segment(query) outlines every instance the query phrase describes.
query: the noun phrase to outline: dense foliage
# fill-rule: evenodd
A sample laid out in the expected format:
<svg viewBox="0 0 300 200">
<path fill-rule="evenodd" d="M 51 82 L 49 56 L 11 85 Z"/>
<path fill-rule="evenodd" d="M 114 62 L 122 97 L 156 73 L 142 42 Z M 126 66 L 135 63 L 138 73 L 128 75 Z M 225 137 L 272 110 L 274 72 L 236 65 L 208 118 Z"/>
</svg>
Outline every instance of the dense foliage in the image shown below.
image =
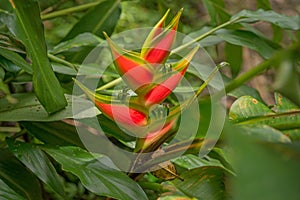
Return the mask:
<svg viewBox="0 0 300 200">
<path fill-rule="evenodd" d="M 257 0 L 255 10 L 242 10 L 232 13 L 226 10 L 223 0 L 162 1 L 80 0 L 1 0 L 0 9 L 0 199 L 130 199 L 203 199 L 208 200 L 223 199 L 264 200 L 299 199 L 300 192 L 300 93 L 300 16 L 288 16 L 274 11 L 269 0 Z M 113 94 L 112 88 L 122 82 L 113 62 L 105 69 L 97 62 L 92 63 L 85 60 L 93 50 L 120 33 L 134 28 L 153 27 L 170 7 L 170 16 L 166 20 L 170 22 L 180 8 L 184 7 L 178 30 L 184 33 L 177 50 L 185 50 L 197 43 L 210 54 L 217 64 L 215 69 L 220 71 L 221 78 L 225 84 L 225 88 L 216 88 L 208 71 L 199 72 L 202 80 L 196 77 L 193 68 L 186 69 L 185 78 L 199 94 L 197 104 L 201 112 L 198 130 L 185 140 L 176 142 L 170 140 L 177 131 L 176 127 L 168 130 L 168 138 L 164 135 L 150 142 L 151 149 L 138 146 L 142 140 L 126 133 L 113 117 L 99 111 L 86 96 L 74 91 L 76 78 L 84 81 L 86 86 L 77 80 L 78 85 L 84 89 L 93 80 L 98 80 L 96 89 L 100 95 Z M 113 145 L 129 152 L 154 151 L 155 156 L 147 157 L 146 170 L 158 165 L 163 168 L 152 172 L 126 173 L 113 164 L 114 159 L 108 154 L 89 151 L 78 130 L 84 130 L 92 141 L 100 141 L 106 137 Z M 208 141 L 216 144 L 207 155 L 200 157 L 198 155 L 210 126 L 220 120 L 212 109 L 217 98 L 218 108 L 226 112 L 224 126 L 218 128 L 221 132 L 220 137 Z M 268 78 L 267 93 L 272 96 L 271 100 L 264 98 L 262 92 L 246 84 L 252 79 L 262 74 Z M 157 103 L 163 103 L 162 108 L 172 114 L 179 98 L 169 94 Z M 261 62 L 245 70 L 243 66 L 254 57 L 245 57 L 245 50 L 250 50 Z M 176 91 L 183 96 L 191 91 L 179 84 Z M 198 6 L 209 15 L 203 20 L 197 10 Z M 114 148 L 107 144 L 107 152 L 113 152 Z M 127 38 L 128 44 L 139 39 Z M 202 91 L 207 83 L 211 89 Z M 98 131 L 95 119 L 102 129 Z M 177 57 L 170 57 L 167 62 L 172 61 Z M 182 148 L 186 150 L 179 155 Z M 106 63 L 105 59 L 98 62 Z"/>
</svg>

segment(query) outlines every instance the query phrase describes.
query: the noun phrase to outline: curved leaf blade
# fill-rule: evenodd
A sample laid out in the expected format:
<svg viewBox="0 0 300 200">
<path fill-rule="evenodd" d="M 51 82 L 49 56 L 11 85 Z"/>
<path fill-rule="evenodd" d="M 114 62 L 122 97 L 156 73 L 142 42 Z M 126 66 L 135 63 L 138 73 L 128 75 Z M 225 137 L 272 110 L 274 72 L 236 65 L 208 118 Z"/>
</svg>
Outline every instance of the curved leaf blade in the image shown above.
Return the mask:
<svg viewBox="0 0 300 200">
<path fill-rule="evenodd" d="M 65 95 L 66 99 L 67 99 L 68 105 L 64 110 L 57 112 L 49 116 L 45 109 L 43 108 L 41 104 L 33 93 L 21 93 L 17 94 L 13 94 L 12 96 L 19 101 L 15 104 L 11 104 L 4 98 L 0 99 L 0 121 L 56 121 L 67 118 L 74 118 L 72 117 L 81 118 L 92 117 L 100 113 L 93 104 L 93 103 L 83 98 L 78 97 L 69 95 Z M 72 107 L 73 103 L 76 103 L 77 107 L 75 108 Z"/>
<path fill-rule="evenodd" d="M 94 34 L 104 39 L 104 37 L 102 33 L 103 31 L 110 35 L 113 31 L 117 23 L 121 13 L 120 0 L 113 0 L 107 1 L 101 2 L 96 6 L 90 10 L 78 21 L 67 35 L 63 40 L 64 41 L 71 39 L 80 34 L 85 32 L 89 32 Z"/>
<path fill-rule="evenodd" d="M 190 197 L 195 197 L 198 199 L 207 199 L 222 200 L 228 198 L 228 191 L 226 189 L 225 181 L 228 175 L 228 173 L 221 167 L 206 166 L 206 167 L 195 168 L 180 175 L 185 181 L 177 180 L 172 181 L 176 188 Z"/>
<path fill-rule="evenodd" d="M 68 147 L 61 147 L 57 149 L 53 148 L 45 148 L 44 150 L 59 163 L 62 165 L 63 170 L 70 172 L 74 174 L 80 179 L 82 183 L 87 189 L 96 194 L 106 196 L 112 197 L 118 199 L 126 200 L 137 199 L 141 200 L 148 199 L 144 192 L 139 185 L 123 173 L 114 169 L 108 168 L 103 162 L 102 157 L 104 160 L 108 158 L 100 155 L 97 160 L 93 155 L 77 147 Z"/>
<path fill-rule="evenodd" d="M 1 149 L 0 152 L 0 179 L 5 182 L 8 186 L 28 200 L 38 200 L 42 199 L 42 197 L 40 185 L 38 181 L 35 176 L 22 165 L 13 155 L 8 149 Z"/>
<path fill-rule="evenodd" d="M 61 196 L 62 197 L 66 196 L 65 195 L 64 190 L 64 186 L 56 171 L 54 167 L 43 151 L 37 148 L 25 143 L 12 141 L 13 140 L 7 140 L 8 145 L 10 149 L 19 160 L 29 169 L 41 180 L 47 185 L 55 192 Z"/>
<path fill-rule="evenodd" d="M 22 200 L 26 200 L 26 199 L 17 193 L 6 184 L 0 179 L 0 200 L 15 199 Z"/>
<path fill-rule="evenodd" d="M 262 9 L 255 10 L 257 11 L 244 10 L 235 15 L 232 16 L 232 19 L 238 17 L 243 17 L 237 22 L 245 22 L 249 23 L 254 22 L 260 20 L 272 23 L 280 27 L 285 29 L 298 30 L 300 29 L 300 16 L 288 16 L 281 14 L 275 12 L 271 10 L 266 11 Z"/>
<path fill-rule="evenodd" d="M 47 112 L 49 114 L 54 113 L 66 107 L 67 102 L 64 96 L 63 90 L 58 81 L 51 67 L 47 54 L 47 50 L 42 23 L 40 16 L 40 12 L 38 2 L 34 0 L 12 0 L 11 3 L 17 16 L 15 33 L 21 40 L 25 45 L 27 51 L 32 62 L 33 76 L 33 83 L 35 92 L 39 100 Z"/>
</svg>

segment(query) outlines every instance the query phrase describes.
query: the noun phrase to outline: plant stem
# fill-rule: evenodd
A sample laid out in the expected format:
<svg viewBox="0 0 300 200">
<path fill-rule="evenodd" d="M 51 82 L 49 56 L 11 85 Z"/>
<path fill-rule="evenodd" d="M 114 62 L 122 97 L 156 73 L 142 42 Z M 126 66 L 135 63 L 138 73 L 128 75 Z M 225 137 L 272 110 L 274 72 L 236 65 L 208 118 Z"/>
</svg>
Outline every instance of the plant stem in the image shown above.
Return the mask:
<svg viewBox="0 0 300 200">
<path fill-rule="evenodd" d="M 114 86 L 122 82 L 122 78 L 120 77 L 116 79 L 112 81 L 111 81 L 104 85 L 96 89 L 96 91 L 104 90 Z"/>
<path fill-rule="evenodd" d="M 0 127 L 0 132 L 19 132 L 21 130 L 20 127 Z"/>
<path fill-rule="evenodd" d="M 53 18 L 62 16 L 70 14 L 70 13 L 83 11 L 95 6 L 104 1 L 105 0 L 101 0 L 99 1 L 88 3 L 81 5 L 65 9 L 56 11 L 48 14 L 45 14 L 41 15 L 41 19 L 44 20 L 48 20 Z"/>
<path fill-rule="evenodd" d="M 142 188 L 151 190 L 156 191 L 162 193 L 170 191 L 170 190 L 158 183 L 150 182 L 138 182 L 138 183 Z"/>
<path fill-rule="evenodd" d="M 49 59 L 58 63 L 61 63 L 62 64 L 70 67 L 77 71 L 78 71 L 78 70 L 77 66 L 67 61 L 56 56 L 52 54 L 48 53 L 48 55 Z"/>
<path fill-rule="evenodd" d="M 226 85 L 225 90 L 227 93 L 237 88 L 241 85 L 248 81 L 258 74 L 262 72 L 273 64 L 275 64 L 286 57 L 290 56 L 288 55 L 290 54 L 296 52 L 294 51 L 299 51 L 300 45 L 300 41 L 298 41 L 298 42 L 292 45 L 287 49 L 284 49 L 277 52 L 273 54 L 273 56 L 269 59 L 264 61 L 238 77 L 230 82 L 230 83 Z"/>
<path fill-rule="evenodd" d="M 241 19 L 241 17 L 237 17 L 235 18 L 234 18 L 214 28 L 207 32 L 192 40 L 183 45 L 180 46 L 171 51 L 170 55 L 171 54 L 172 54 L 176 53 L 189 46 L 196 42 L 197 42 L 205 38 L 213 33 L 218 30 L 232 24 Z"/>
</svg>

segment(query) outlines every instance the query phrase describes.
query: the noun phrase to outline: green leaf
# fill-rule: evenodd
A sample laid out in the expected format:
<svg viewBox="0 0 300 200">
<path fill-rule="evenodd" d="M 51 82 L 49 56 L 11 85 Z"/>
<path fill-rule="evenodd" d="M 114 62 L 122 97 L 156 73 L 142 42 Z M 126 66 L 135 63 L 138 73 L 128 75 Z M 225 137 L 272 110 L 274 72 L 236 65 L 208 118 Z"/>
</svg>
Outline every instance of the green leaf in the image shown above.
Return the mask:
<svg viewBox="0 0 300 200">
<path fill-rule="evenodd" d="M 13 94 L 12 96 L 19 101 L 15 104 L 11 104 L 5 99 L 0 99 L 0 121 L 55 121 L 67 118 L 73 118 L 92 117 L 100 113 L 94 106 L 92 102 L 86 99 L 74 96 L 69 95 L 65 95 L 68 102 L 68 106 L 63 110 L 55 113 L 49 116 L 46 111 L 42 106 L 33 93 L 21 93 L 17 94 Z M 77 104 L 76 108 L 73 108 L 73 104 Z"/>
<path fill-rule="evenodd" d="M 121 13 L 120 0 L 109 0 L 111 1 L 105 0 L 107 1 L 101 2 L 96 6 L 88 11 L 74 26 L 71 30 L 63 40 L 64 41 L 68 40 L 75 37 L 80 34 L 85 32 L 89 32 L 94 34 L 102 38 L 104 38 L 103 34 L 101 33 L 104 31 L 109 35 L 111 35 L 117 23 Z"/>
<path fill-rule="evenodd" d="M 19 160 L 29 169 L 41 180 L 47 185 L 55 192 L 63 197 L 65 196 L 64 190 L 64 186 L 62 182 L 54 167 L 44 152 L 37 148 L 25 143 L 20 142 L 16 142 L 12 140 L 7 140 L 8 145 L 10 149 Z"/>
<path fill-rule="evenodd" d="M 41 200 L 42 198 L 40 185 L 38 181 L 34 175 L 29 171 L 15 158 L 11 152 L 6 149 L 1 149 L 0 152 L 0 179 L 12 189 L 20 195 L 29 200 Z"/>
<path fill-rule="evenodd" d="M 217 32 L 216 31 L 216 35 L 225 41 L 231 44 L 247 47 L 256 51 L 260 54 L 265 58 L 270 58 L 279 46 L 274 43 L 271 42 L 271 41 L 261 37 L 252 32 L 244 30 L 227 30 L 223 29 Z"/>
<path fill-rule="evenodd" d="M 241 46 L 234 45 L 229 43 L 226 43 L 225 50 L 226 61 L 230 64 L 231 73 L 233 77 L 236 77 L 240 71 L 241 68 L 243 63 L 243 50 Z"/>
<path fill-rule="evenodd" d="M 243 134 L 247 134 L 257 138 L 260 140 L 270 142 L 286 143 L 290 143 L 291 142 L 290 138 L 285 135 L 280 131 L 271 127 L 266 125 L 252 124 L 250 125 L 244 125 L 240 127 L 244 130 Z"/>
<path fill-rule="evenodd" d="M 89 153 L 77 147 L 62 147 L 58 148 L 45 148 L 44 150 L 59 163 L 62 165 L 63 170 L 70 172 L 77 176 L 85 187 L 92 192 L 98 195 L 106 196 L 118 199 L 130 200 L 133 199 L 148 199 L 143 191 L 138 184 L 131 179 L 123 173 L 114 169 L 108 168 L 104 163 L 107 157 L 99 155 L 97 159 Z"/>
<path fill-rule="evenodd" d="M 232 16 L 232 19 L 238 17 L 243 17 L 237 21 L 241 23 L 243 22 L 252 23 L 260 20 L 272 23 L 280 27 L 285 29 L 298 30 L 300 29 L 300 16 L 288 16 L 281 14 L 275 12 L 271 10 L 266 11 L 262 9 L 255 10 L 257 11 L 244 10 Z"/>
<path fill-rule="evenodd" d="M 275 98 L 276 108 L 275 106 L 276 112 L 280 113 L 281 112 L 285 112 L 290 111 L 297 110 L 300 108 L 297 106 L 291 101 L 287 98 L 278 93 L 275 93 Z"/>
<path fill-rule="evenodd" d="M 300 169 L 300 148 L 299 144 L 281 144 L 259 143 L 248 136 L 241 134 L 244 130 L 231 126 L 226 131 L 227 141 L 229 141 L 230 148 L 232 148 L 230 158 L 236 171 L 237 177 L 231 180 L 234 193 L 233 194 L 233 199 L 252 200 L 281 200 L 286 198 L 295 200 L 299 198 L 300 194 L 299 187 L 300 181 L 299 167 Z"/>
<path fill-rule="evenodd" d="M 277 129 L 282 130 L 296 129 L 300 129 L 300 109 L 280 113 L 276 113 L 269 108 L 265 105 L 257 100 L 249 96 L 243 96 L 237 100 L 233 103 L 230 109 L 229 116 L 233 121 L 241 125 L 244 124 L 265 124 Z"/>
<path fill-rule="evenodd" d="M 102 41 L 100 38 L 93 34 L 89 33 L 83 33 L 78 35 L 72 39 L 60 43 L 56 46 L 50 51 L 53 54 L 57 54 L 65 51 L 69 51 L 83 46 L 95 46 L 101 42 Z"/>
<path fill-rule="evenodd" d="M 201 158 L 192 154 L 188 154 L 179 157 L 172 160 L 173 163 L 181 167 L 189 170 L 205 166 L 218 166 L 222 167 L 222 164 L 217 160 L 209 157 Z"/>
<path fill-rule="evenodd" d="M 32 62 L 33 76 L 33 83 L 35 92 L 39 100 L 47 112 L 47 113 L 51 114 L 61 110 L 67 106 L 67 102 L 63 94 L 63 91 L 52 69 L 49 61 L 47 55 L 47 50 L 42 23 L 40 16 L 40 12 L 38 2 L 34 0 L 12 0 L 11 2 L 16 13 L 17 19 L 16 30 L 16 34 L 21 40 L 24 44 L 26 48 L 28 54 Z"/>
<path fill-rule="evenodd" d="M 221 200 L 225 199 L 228 195 L 225 186 L 225 182 L 228 174 L 223 168 L 214 166 L 207 166 L 205 167 L 196 168 L 179 175 L 185 180 L 183 181 L 176 179 L 172 181 L 176 188 L 185 194 L 190 197 L 195 197 L 198 199 L 206 199 Z"/>
<path fill-rule="evenodd" d="M 20 195 L 12 189 L 0 179 L 0 200 L 4 200 L 11 199 L 26 200 L 25 198 Z"/>
<path fill-rule="evenodd" d="M 20 125 L 24 127 L 25 129 L 29 131 L 29 133 L 40 140 L 46 144 L 63 146 L 70 145 L 75 145 L 81 147 L 83 147 L 83 145 L 80 138 L 79 137 L 75 126 L 73 126 L 62 121 L 56 121 L 52 122 L 20 122 Z"/>
<path fill-rule="evenodd" d="M 243 96 L 241 97 L 233 103 L 230 109 L 229 116 L 233 121 L 238 122 L 246 120 L 252 118 L 257 117 L 270 115 L 275 113 L 272 111 L 265 105 L 254 98 L 250 96 Z"/>
<path fill-rule="evenodd" d="M 247 30 L 236 30 L 224 29 L 220 29 L 213 34 L 203 39 L 199 42 L 203 47 L 215 45 L 225 41 L 230 44 L 237 46 L 246 47 L 255 50 L 265 58 L 270 58 L 276 50 L 280 48 L 279 45 L 264 37 L 256 33 L 252 29 L 251 31 Z M 185 39 L 184 41 L 190 41 L 190 38 L 195 38 L 211 29 L 207 27 L 191 33 Z M 241 49 L 235 49 L 233 50 L 238 51 L 237 58 L 235 58 L 239 60 L 238 56 L 242 55 L 241 54 Z M 230 52 L 229 50 L 228 53 L 226 51 L 227 57 Z M 230 59 L 231 63 L 234 58 Z M 235 55 L 234 51 L 232 57 Z M 235 64 L 237 61 L 232 62 Z M 241 61 L 237 62 L 240 63 Z"/>
<path fill-rule="evenodd" d="M 1 47 L 0 48 L 0 55 L 2 56 L 8 60 L 9 60 L 19 67 L 22 68 L 22 69 L 30 74 L 32 74 L 32 69 L 30 65 L 17 53 L 6 49 Z"/>
</svg>

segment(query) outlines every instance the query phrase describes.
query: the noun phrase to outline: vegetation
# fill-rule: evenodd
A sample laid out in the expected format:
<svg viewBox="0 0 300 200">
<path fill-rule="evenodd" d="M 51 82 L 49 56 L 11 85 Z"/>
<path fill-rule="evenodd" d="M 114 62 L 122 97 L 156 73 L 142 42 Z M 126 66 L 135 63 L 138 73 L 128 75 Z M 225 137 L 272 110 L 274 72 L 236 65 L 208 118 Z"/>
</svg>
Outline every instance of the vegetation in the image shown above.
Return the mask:
<svg viewBox="0 0 300 200">
<path fill-rule="evenodd" d="M 159 1 L 83 0 L 2 0 L 0 8 L 0 199 L 140 199 L 203 199 L 208 200 L 223 199 L 264 200 L 299 199 L 300 135 L 300 15 L 284 15 L 274 10 L 270 0 L 257 0 L 253 10 L 228 9 L 224 0 Z M 248 82 L 262 75 L 269 84 L 255 87 Z M 132 65 L 139 71 L 130 75 L 128 68 Z M 247 66 L 253 59 L 260 60 L 256 65 Z M 207 17 L 198 11 L 206 12 Z"/>
</svg>

